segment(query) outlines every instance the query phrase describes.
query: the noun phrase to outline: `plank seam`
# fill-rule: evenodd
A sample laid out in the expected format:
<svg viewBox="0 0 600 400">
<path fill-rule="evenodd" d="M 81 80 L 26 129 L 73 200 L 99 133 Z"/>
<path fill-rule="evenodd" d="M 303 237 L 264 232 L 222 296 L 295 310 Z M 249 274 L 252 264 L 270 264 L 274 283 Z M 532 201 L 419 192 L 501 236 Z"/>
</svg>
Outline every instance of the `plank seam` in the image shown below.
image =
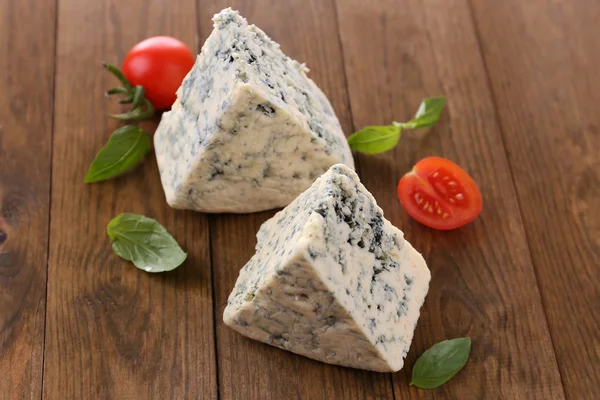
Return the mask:
<svg viewBox="0 0 600 400">
<path fill-rule="evenodd" d="M 213 341 L 215 365 L 216 400 L 221 398 L 220 388 L 219 367 L 218 341 L 217 334 L 217 323 L 218 325 L 217 315 L 218 305 L 216 299 L 216 289 L 214 269 L 213 250 L 213 243 L 212 226 L 214 222 L 214 215 L 207 215 L 209 242 L 209 257 L 211 280 L 211 289 L 213 325 Z M 194 1 L 196 22 L 196 37 L 195 39 L 196 53 L 199 54 L 201 50 L 200 40 L 201 41 L 200 36 L 201 32 L 200 28 L 201 24 L 200 19 L 200 14 L 198 1 Z"/>
<path fill-rule="evenodd" d="M 354 131 L 356 127 L 355 127 L 350 97 L 348 93 L 349 89 L 346 68 L 346 63 L 345 59 L 344 48 L 341 36 L 342 35 L 340 26 L 339 19 L 337 4 L 337 0 L 332 0 L 333 4 L 333 8 L 335 19 L 336 29 L 338 33 L 337 37 L 342 61 L 343 69 L 342 68 L 343 74 L 344 86 L 346 90 L 346 104 L 350 116 L 350 120 L 351 128 Z"/>
<path fill-rule="evenodd" d="M 213 342 L 215 358 L 215 368 L 216 390 L 216 398 L 220 399 L 221 396 L 220 391 L 219 368 L 218 340 L 217 337 L 217 311 L 218 305 L 216 301 L 216 297 L 215 290 L 216 292 L 215 275 L 213 269 L 213 244 L 212 229 L 211 229 L 214 219 L 212 215 L 208 215 L 209 252 L 209 257 L 211 277 L 211 283 L 212 287 L 211 294 L 213 305 Z"/>
<path fill-rule="evenodd" d="M 58 38 L 58 28 L 59 0 L 54 0 L 54 47 L 53 51 L 54 57 L 52 71 L 52 86 L 51 119 L 50 158 L 50 170 L 48 210 L 47 244 L 46 255 L 46 281 L 44 297 L 45 301 L 44 306 L 44 322 L 41 363 L 41 374 L 40 399 L 44 398 L 45 376 L 45 361 L 46 351 L 47 329 L 48 307 L 48 296 L 50 259 L 49 261 L 51 234 L 52 208 L 53 157 L 55 122 L 55 116 L 56 84 Z"/>
<path fill-rule="evenodd" d="M 339 20 L 337 0 L 332 0 L 333 4 L 333 10 L 335 17 L 336 30 L 338 34 L 337 36 L 342 62 L 343 69 L 342 67 L 344 85 L 345 89 L 346 99 L 346 106 L 348 110 L 350 119 L 350 127 L 352 132 L 356 131 L 350 98 L 346 67 L 346 63 L 343 43 L 342 38 L 341 26 Z M 355 165 L 355 170 L 360 170 L 360 157 L 354 157 Z"/>
<path fill-rule="evenodd" d="M 489 68 L 484 53 L 481 32 L 475 16 L 472 0 L 465 0 L 469 11 L 479 51 L 486 77 L 486 83 L 494 109 L 494 114 L 500 134 L 500 137 L 504 151 L 517 203 L 518 211 L 525 238 L 528 251 L 528 259 L 532 267 L 546 323 L 546 329 L 550 337 L 555 363 L 560 379 L 563 394 L 563 398 L 567 398 L 565 388 L 564 380 L 562 372 L 558 362 L 555 340 L 551 329 L 550 329 L 547 311 L 547 306 L 540 281 L 538 272 L 535 264 L 533 258 L 530 245 L 530 238 L 525 225 L 521 204 L 521 198 L 517 189 L 515 180 L 515 176 L 507 149 L 505 130 L 499 112 L 497 97 L 493 86 Z"/>
<path fill-rule="evenodd" d="M 217 306 L 215 290 L 216 290 L 213 257 L 213 244 L 212 227 L 214 216 L 206 214 L 208 226 L 209 261 L 210 265 L 211 289 L 213 328 L 213 346 L 215 365 L 216 400 L 220 399 L 221 396 L 220 391 L 219 368 L 218 342 L 217 335 Z M 198 1 L 194 1 L 194 12 L 196 21 L 195 50 L 196 54 L 199 54 L 201 50 L 200 39 L 200 32 L 201 21 Z"/>
<path fill-rule="evenodd" d="M 338 34 L 337 36 L 343 68 L 342 68 L 345 91 L 346 105 L 348 109 L 350 120 L 350 125 L 352 132 L 356 131 L 352 109 L 349 91 L 347 67 L 344 50 L 341 27 L 338 9 L 338 0 L 332 0 L 333 4 L 333 10 L 335 17 L 336 30 Z M 396 395 L 394 387 L 394 377 L 392 373 L 386 374 L 388 375 L 393 397 L 394 400 L 396 400 Z M 354 157 L 356 168 L 356 170 L 360 170 L 360 157 Z"/>
</svg>

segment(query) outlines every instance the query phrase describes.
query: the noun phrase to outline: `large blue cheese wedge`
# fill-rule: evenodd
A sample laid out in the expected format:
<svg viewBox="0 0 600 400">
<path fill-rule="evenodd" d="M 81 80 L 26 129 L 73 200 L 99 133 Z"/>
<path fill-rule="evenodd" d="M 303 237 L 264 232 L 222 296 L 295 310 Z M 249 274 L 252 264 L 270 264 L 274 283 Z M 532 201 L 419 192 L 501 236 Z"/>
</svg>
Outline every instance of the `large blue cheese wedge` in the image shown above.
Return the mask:
<svg viewBox="0 0 600 400">
<path fill-rule="evenodd" d="M 214 16 L 214 30 L 206 41 L 193 68 L 184 80 L 177 94 L 178 98 L 171 111 L 164 114 L 154 137 L 155 150 L 162 183 L 167 201 L 173 207 L 208 212 L 252 212 L 285 206 L 311 185 L 314 180 L 334 164 L 341 163 L 353 168 L 352 155 L 332 106 L 322 92 L 306 74 L 307 68 L 284 55 L 277 44 L 258 28 L 250 24 L 235 11 L 227 9 Z"/>
<path fill-rule="evenodd" d="M 429 285 L 430 273 L 422 257 L 403 237 L 403 233 L 384 218 L 383 212 L 352 170 L 342 165 L 335 165 L 294 201 L 262 226 L 257 235 L 256 253 L 242 269 L 227 303 L 223 318 L 226 324 L 246 336 L 319 361 L 351 367 L 384 372 L 402 369 Z"/>
</svg>

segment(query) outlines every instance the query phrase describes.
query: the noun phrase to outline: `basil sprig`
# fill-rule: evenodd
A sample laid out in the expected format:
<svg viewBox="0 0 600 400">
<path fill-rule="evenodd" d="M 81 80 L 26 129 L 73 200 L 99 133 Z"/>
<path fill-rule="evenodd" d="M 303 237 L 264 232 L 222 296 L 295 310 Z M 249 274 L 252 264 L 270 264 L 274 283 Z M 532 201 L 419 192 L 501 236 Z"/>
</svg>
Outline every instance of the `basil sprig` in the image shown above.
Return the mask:
<svg viewBox="0 0 600 400">
<path fill-rule="evenodd" d="M 421 355 L 413 367 L 411 385 L 426 389 L 431 389 L 436 388 L 448 381 L 466 365 L 470 353 L 471 345 L 471 339 L 468 337 L 446 340 L 435 344 Z"/>
<path fill-rule="evenodd" d="M 416 129 L 429 127 L 435 124 L 439 118 L 446 101 L 445 97 L 441 96 L 424 99 L 420 105 L 418 110 L 413 119 L 407 122 L 394 122 L 390 125 L 386 126 L 369 126 L 358 131 L 348 137 L 348 143 L 353 150 L 369 154 L 375 154 L 385 152 L 394 148 L 397 144 L 400 138 L 402 130 L 409 129 Z"/>
<path fill-rule="evenodd" d="M 173 270 L 184 262 L 187 256 L 167 230 L 155 220 L 141 215 L 124 213 L 111 220 L 107 227 L 107 233 L 112 242 L 112 248 L 122 258 L 132 262 L 138 268 L 153 273 Z"/>
<path fill-rule="evenodd" d="M 116 130 L 111 136 L 107 143 L 97 154 L 84 178 L 85 183 L 92 183 L 108 179 L 118 175 L 139 163 L 149 151 L 151 146 L 150 139 L 148 135 L 138 127 L 134 125 L 126 125 Z"/>
<path fill-rule="evenodd" d="M 127 125 L 118 129 L 113 133 L 105 146 L 97 153 L 84 178 L 84 183 L 93 183 L 114 177 L 131 168 L 144 158 L 151 148 L 150 137 L 145 132 L 135 125 Z M 151 117 L 154 113 L 154 108 L 150 102 L 145 96 L 145 89 L 139 85 L 134 87 L 117 67 L 107 63 L 103 63 L 104 67 L 122 83 L 123 87 L 115 87 L 108 90 L 107 95 L 119 94 L 125 96 L 120 100 L 120 104 L 132 104 L 132 109 L 126 113 L 108 115 L 112 118 L 125 121 L 130 120 L 140 121 Z"/>
<path fill-rule="evenodd" d="M 140 121 L 150 118 L 154 113 L 154 108 L 149 100 L 145 96 L 145 91 L 143 87 L 139 85 L 133 87 L 121 71 L 115 66 L 104 62 L 103 65 L 105 69 L 115 76 L 123 85 L 123 87 L 117 87 L 110 89 L 106 92 L 107 95 L 120 94 L 126 96 L 120 100 L 120 104 L 132 104 L 132 109 L 128 112 L 117 114 L 110 114 L 109 117 L 120 120 L 133 120 Z"/>
</svg>

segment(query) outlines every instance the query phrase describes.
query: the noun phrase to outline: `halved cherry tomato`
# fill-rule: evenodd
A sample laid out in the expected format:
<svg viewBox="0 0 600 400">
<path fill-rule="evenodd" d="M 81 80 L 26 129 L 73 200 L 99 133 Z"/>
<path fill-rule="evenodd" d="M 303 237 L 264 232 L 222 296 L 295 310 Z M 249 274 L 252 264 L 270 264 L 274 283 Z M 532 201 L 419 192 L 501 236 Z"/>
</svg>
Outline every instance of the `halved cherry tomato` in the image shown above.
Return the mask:
<svg viewBox="0 0 600 400">
<path fill-rule="evenodd" d="M 447 230 L 458 228 L 474 220 L 480 213 L 482 209 L 482 197 L 478 187 L 469 174 L 452 161 L 439 157 L 428 157 L 421 160 L 413 167 L 412 171 L 404 175 L 399 181 L 397 190 L 400 202 L 409 215 L 421 223 L 434 229 Z"/>
<path fill-rule="evenodd" d="M 144 87 L 146 97 L 156 109 L 166 109 L 172 106 L 176 99 L 176 92 L 183 80 L 194 64 L 195 59 L 191 52 L 184 43 L 175 38 L 164 36 L 158 36 L 149 38 L 135 45 L 127 54 L 123 63 L 122 72 L 133 86 L 140 85 Z"/>
</svg>

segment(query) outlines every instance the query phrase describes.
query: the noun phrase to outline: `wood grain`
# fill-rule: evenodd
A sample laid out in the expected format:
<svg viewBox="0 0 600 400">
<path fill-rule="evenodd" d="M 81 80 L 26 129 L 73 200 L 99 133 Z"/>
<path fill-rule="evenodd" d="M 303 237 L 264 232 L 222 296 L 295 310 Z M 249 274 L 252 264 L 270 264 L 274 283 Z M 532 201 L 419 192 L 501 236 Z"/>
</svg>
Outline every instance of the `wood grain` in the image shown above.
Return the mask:
<svg viewBox="0 0 600 400">
<path fill-rule="evenodd" d="M 43 394 L 46 399 L 168 399 L 195 398 L 213 399 L 217 397 L 210 259 L 207 217 L 201 214 L 174 211 L 166 205 L 153 154 L 138 169 L 118 179 L 91 185 L 83 184 L 83 177 L 93 157 L 119 124 L 106 118 L 107 113 L 118 111 L 117 103 L 104 97 L 103 92 L 118 82 L 101 68 L 102 59 L 119 64 L 132 44 L 152 35 L 167 34 L 180 38 L 191 47 L 195 47 L 195 5 L 193 1 L 165 2 L 128 1 L 61 0 L 59 4 L 52 193 L 47 331 Z M 105 232 L 107 223 L 121 212 L 135 212 L 154 218 L 164 225 L 188 253 L 188 260 L 175 271 L 154 275 L 139 270 L 113 253 Z M 145 124 L 150 133 L 155 124 Z"/>
<path fill-rule="evenodd" d="M 0 0 L 0 377 L 0 397 L 7 399 L 39 399 L 42 386 L 42 359 L 43 351 L 47 266 L 52 128 L 52 106 L 54 67 L 55 1 L 47 1 L 32 8 L 30 2 L 5 0 Z"/>
<path fill-rule="evenodd" d="M 211 242 L 214 271 L 217 327 L 217 339 L 220 395 L 222 399 L 379 399 L 389 399 L 393 397 L 389 374 L 378 374 L 327 365 L 245 338 L 224 325 L 222 321 L 222 315 L 228 296 L 232 289 L 240 269 L 254 253 L 255 235 L 261 223 L 273 215 L 274 211 L 248 215 L 215 216 L 211 218 Z M 334 2 L 315 0 L 299 2 L 284 2 L 272 0 L 262 0 L 253 2 L 200 0 L 198 4 L 201 41 L 205 39 L 212 29 L 211 18 L 213 14 L 230 5 L 280 43 L 284 52 L 293 58 L 306 63 L 313 71 L 310 75 L 324 91 L 331 101 L 346 132 L 351 132 L 350 118 L 347 102 L 340 45 L 338 38 Z"/>
<path fill-rule="evenodd" d="M 597 399 L 600 395 L 600 214 L 600 97 L 598 70 L 600 63 L 600 4 L 596 1 L 501 1 L 485 0 L 472 3 L 483 52 L 499 114 L 500 121 L 532 255 L 567 397 L 574 399 Z"/>
<path fill-rule="evenodd" d="M 600 383 L 600 137 L 600 82 L 596 73 L 600 62 L 600 4 L 594 0 L 477 0 L 384 0 L 374 1 L 346 0 L 176 0 L 170 1 L 0 0 L 0 377 L 0 398 L 14 399 L 308 399 L 598 399 Z M 240 269 L 254 253 L 256 231 L 275 211 L 244 215 L 207 215 L 172 210 L 166 205 L 153 154 L 136 170 L 115 180 L 92 185 L 83 184 L 83 176 L 95 154 L 119 124 L 105 117 L 120 107 L 102 94 L 117 81 L 101 69 L 102 59 L 118 65 L 131 45 L 151 35 L 170 34 L 198 49 L 212 29 L 211 15 L 230 5 L 278 41 L 286 53 L 311 67 L 311 76 L 330 98 L 347 135 L 363 126 L 411 118 L 422 97 L 445 94 L 449 101 L 441 122 L 428 132 L 406 132 L 398 149 L 379 156 L 357 156 L 357 171 L 386 214 L 427 259 L 434 277 L 404 370 L 396 374 L 379 374 L 322 364 L 243 337 L 221 323 L 223 309 Z M 435 154 L 455 160 L 477 180 L 484 196 L 484 212 L 473 224 L 452 232 L 435 232 L 412 221 L 401 208 L 394 193 L 397 181 L 418 159 Z M 153 276 L 114 255 L 105 232 L 108 221 L 122 212 L 136 212 L 158 219 L 190 255 L 178 270 Z M 467 335 L 473 339 L 472 355 L 465 369 L 440 389 L 427 391 L 407 386 L 416 357 L 439 340 Z M 152 133 L 155 121 L 142 124 Z"/>
<path fill-rule="evenodd" d="M 441 94 L 447 96 L 448 105 L 441 122 L 427 134 L 407 132 L 395 151 L 372 157 L 360 157 L 360 175 L 392 223 L 404 230 L 407 239 L 423 252 L 432 272 L 432 280 L 405 369 L 394 376 L 395 398 L 494 399 L 560 399 L 564 396 L 540 297 L 498 124 L 468 5 L 461 1 L 431 0 L 407 0 L 399 7 L 395 1 L 364 2 L 357 0 L 337 0 L 351 106 L 356 126 L 383 124 L 411 117 L 422 98 Z M 394 194 L 397 181 L 418 159 L 430 155 L 439 155 L 453 160 L 466 169 L 480 186 L 484 199 L 484 212 L 472 224 L 452 232 L 435 232 L 411 220 L 401 208 Z M 444 339 L 469 335 L 473 341 L 472 353 L 466 368 L 448 383 L 436 390 L 426 391 L 408 386 L 411 368 L 417 356 L 433 344 Z"/>
</svg>

